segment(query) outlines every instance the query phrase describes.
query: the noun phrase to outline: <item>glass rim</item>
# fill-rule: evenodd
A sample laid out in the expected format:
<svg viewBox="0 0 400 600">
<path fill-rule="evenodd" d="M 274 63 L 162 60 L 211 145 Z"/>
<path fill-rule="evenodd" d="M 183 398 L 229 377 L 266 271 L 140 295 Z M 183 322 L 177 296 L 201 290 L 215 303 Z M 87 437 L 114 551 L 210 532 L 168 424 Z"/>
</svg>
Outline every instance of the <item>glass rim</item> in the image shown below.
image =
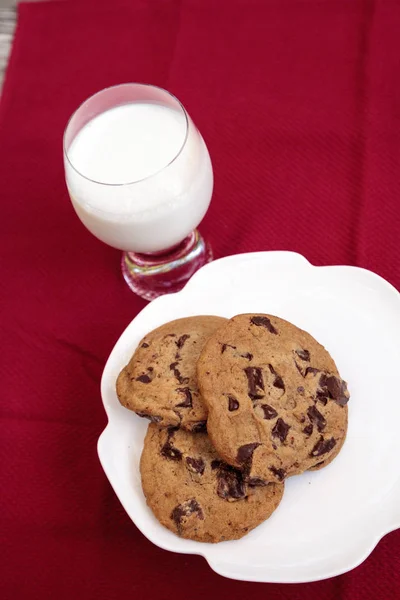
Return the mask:
<svg viewBox="0 0 400 600">
<path fill-rule="evenodd" d="M 114 187 L 130 186 L 150 179 L 156 176 L 172 165 L 181 154 L 187 142 L 189 133 L 189 121 L 188 114 L 184 106 L 176 96 L 167 90 L 157 85 L 137 82 L 128 82 L 109 86 L 96 92 L 84 100 L 75 110 L 69 118 L 64 130 L 63 137 L 63 154 L 71 168 L 80 176 L 86 180 L 98 185 Z M 79 111 L 89 102 L 99 95 L 107 91 L 118 88 L 131 86 L 153 88 L 165 93 L 176 101 L 185 118 L 185 135 L 181 146 L 173 158 L 165 165 L 156 171 L 144 177 L 130 182 L 114 183 L 109 183 L 95 180 L 81 173 L 73 164 L 70 159 L 66 145 L 66 135 L 72 121 Z M 112 110 L 112 106 L 111 108 L 106 110 Z M 105 111 L 98 114 L 103 114 Z M 123 106 L 123 104 L 116 106 Z"/>
</svg>

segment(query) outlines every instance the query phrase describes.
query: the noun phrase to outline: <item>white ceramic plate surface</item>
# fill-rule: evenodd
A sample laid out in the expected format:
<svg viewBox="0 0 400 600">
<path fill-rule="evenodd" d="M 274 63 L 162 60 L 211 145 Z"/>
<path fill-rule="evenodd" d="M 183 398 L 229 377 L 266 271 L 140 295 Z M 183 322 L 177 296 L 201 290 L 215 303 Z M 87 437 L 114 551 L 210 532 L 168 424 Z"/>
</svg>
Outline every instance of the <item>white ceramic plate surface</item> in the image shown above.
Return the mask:
<svg viewBox="0 0 400 600">
<path fill-rule="evenodd" d="M 98 452 L 103 469 L 128 515 L 146 537 L 161 548 L 175 552 L 203 555 L 213 570 L 224 576 L 241 580 L 267 582 L 306 582 L 327 578 L 350 570 L 366 559 L 382 536 L 400 526 L 400 437 L 397 432 L 400 419 L 399 375 L 400 355 L 400 294 L 385 280 L 367 270 L 344 266 L 314 267 L 301 255 L 289 252 L 261 252 L 228 257 L 209 264 L 197 272 L 181 292 L 155 299 L 135 318 L 123 333 L 111 353 L 103 372 L 101 392 L 109 422 L 98 441 Z M 340 455 L 331 465 L 320 471 L 289 478 L 283 500 L 271 518 L 240 540 L 213 544 L 205 544 L 179 538 L 159 524 L 146 504 L 140 483 L 139 462 L 148 422 L 120 406 L 115 393 L 115 381 L 120 370 L 127 363 L 141 338 L 149 331 L 170 320 L 197 314 L 211 314 L 229 317 L 246 312 L 260 312 L 274 314 L 290 321 L 312 334 L 332 355 L 343 378 L 348 382 L 350 391 L 348 436 Z"/>
</svg>

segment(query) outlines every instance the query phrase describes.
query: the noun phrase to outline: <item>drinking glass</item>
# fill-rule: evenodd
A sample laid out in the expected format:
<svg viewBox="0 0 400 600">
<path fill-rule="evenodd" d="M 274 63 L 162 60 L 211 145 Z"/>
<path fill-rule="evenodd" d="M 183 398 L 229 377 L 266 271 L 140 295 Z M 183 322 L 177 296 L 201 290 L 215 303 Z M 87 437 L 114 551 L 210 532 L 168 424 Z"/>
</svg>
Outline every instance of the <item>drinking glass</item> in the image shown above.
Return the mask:
<svg viewBox="0 0 400 600">
<path fill-rule="evenodd" d="M 183 106 L 176 97 L 164 89 L 148 84 L 129 83 L 115 86 L 100 91 L 85 101 L 70 118 L 64 134 L 63 146 L 66 183 L 73 206 L 79 218 L 89 231 L 106 244 L 123 251 L 121 264 L 124 279 L 133 291 L 147 300 L 181 289 L 196 270 L 212 259 L 212 250 L 197 229 L 210 204 L 213 187 L 213 173 L 210 157 L 204 140 Z M 122 164 L 132 169 L 132 178 L 117 173 Z M 103 135 L 99 117 L 105 122 L 104 115 L 108 122 L 108 134 Z M 167 129 L 166 116 L 170 120 L 175 129 Z M 142 113 L 149 120 L 141 119 Z"/>
</svg>

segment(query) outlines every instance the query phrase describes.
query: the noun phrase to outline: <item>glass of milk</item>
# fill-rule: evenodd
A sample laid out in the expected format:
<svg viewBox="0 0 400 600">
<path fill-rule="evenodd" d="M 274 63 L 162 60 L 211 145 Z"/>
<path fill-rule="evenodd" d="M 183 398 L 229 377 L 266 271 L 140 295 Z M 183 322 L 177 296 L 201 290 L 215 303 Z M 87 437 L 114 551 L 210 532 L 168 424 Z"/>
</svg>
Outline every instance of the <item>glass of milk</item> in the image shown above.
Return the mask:
<svg viewBox="0 0 400 600">
<path fill-rule="evenodd" d="M 73 206 L 79 218 L 89 231 L 106 244 L 122 250 L 122 270 L 124 278 L 133 291 L 149 300 L 163 294 L 179 290 L 197 269 L 212 259 L 210 246 L 204 241 L 197 229 L 210 204 L 213 187 L 213 172 L 209 154 L 203 138 L 179 100 L 167 91 L 152 85 L 129 83 L 104 89 L 85 101 L 71 117 L 64 134 L 64 159 L 66 182 Z"/>
</svg>

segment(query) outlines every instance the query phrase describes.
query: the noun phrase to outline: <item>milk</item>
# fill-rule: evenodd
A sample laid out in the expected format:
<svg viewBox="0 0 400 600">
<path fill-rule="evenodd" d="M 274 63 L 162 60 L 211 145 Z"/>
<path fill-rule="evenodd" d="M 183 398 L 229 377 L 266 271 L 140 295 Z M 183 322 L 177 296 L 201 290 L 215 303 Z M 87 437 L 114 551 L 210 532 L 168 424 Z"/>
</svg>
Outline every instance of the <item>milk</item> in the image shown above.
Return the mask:
<svg viewBox="0 0 400 600">
<path fill-rule="evenodd" d="M 96 237 L 112 246 L 123 250 L 139 252 L 158 252 L 179 243 L 200 223 L 210 203 L 213 185 L 212 167 L 205 143 L 190 118 L 182 111 L 157 104 L 143 103 L 129 103 L 105 111 L 85 124 L 72 141 L 67 151 L 65 160 L 66 180 L 74 208 L 83 223 Z"/>
<path fill-rule="evenodd" d="M 186 119 L 184 113 L 160 105 L 138 104 L 123 105 L 105 112 L 94 118 L 78 133 L 69 150 L 69 158 L 76 169 L 90 179 L 107 184 L 124 184 L 138 181 L 156 173 L 167 165 L 179 152 L 184 143 L 186 134 Z"/>
</svg>

